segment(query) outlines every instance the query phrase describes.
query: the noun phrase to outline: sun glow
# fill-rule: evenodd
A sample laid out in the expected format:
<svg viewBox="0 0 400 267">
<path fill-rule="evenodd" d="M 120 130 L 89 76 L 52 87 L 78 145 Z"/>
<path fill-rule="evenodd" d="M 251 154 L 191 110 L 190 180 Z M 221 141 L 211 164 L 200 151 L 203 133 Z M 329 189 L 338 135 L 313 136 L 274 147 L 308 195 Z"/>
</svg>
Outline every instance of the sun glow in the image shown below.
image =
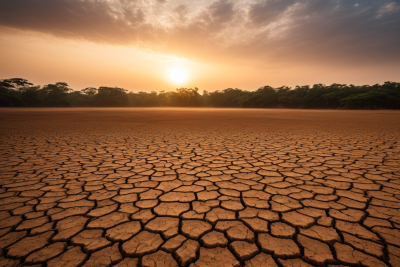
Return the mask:
<svg viewBox="0 0 400 267">
<path fill-rule="evenodd" d="M 187 72 L 184 68 L 180 67 L 174 67 L 170 70 L 169 75 L 170 77 L 174 82 L 181 83 L 185 81 L 186 81 L 187 77 Z"/>
</svg>

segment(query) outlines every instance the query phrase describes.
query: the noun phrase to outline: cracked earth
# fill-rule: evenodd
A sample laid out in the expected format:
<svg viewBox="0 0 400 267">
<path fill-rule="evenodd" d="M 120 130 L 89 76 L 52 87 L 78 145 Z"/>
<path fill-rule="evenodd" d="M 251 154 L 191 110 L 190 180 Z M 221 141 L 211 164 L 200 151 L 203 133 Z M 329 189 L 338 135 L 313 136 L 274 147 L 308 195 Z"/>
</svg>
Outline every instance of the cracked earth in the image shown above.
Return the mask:
<svg viewBox="0 0 400 267">
<path fill-rule="evenodd" d="M 194 267 L 265 266 L 269 267 L 310 266 L 400 266 L 400 111 L 343 111 L 200 109 L 0 109 L 0 266 L 187 266 Z"/>
</svg>

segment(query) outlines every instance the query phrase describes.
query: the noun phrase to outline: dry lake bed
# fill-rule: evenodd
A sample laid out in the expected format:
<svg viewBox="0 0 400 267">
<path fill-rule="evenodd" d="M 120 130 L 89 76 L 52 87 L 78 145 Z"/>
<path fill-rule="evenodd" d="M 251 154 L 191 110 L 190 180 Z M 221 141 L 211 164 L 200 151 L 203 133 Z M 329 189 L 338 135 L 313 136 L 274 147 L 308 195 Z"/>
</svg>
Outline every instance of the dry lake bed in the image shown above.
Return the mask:
<svg viewBox="0 0 400 267">
<path fill-rule="evenodd" d="M 301 266 L 400 266 L 400 111 L 338 111 L 326 110 L 119 108 L 46 108 L 42 109 L 0 109 L 0 266 L 188 266 L 192 267 L 265 266 Z"/>
</svg>

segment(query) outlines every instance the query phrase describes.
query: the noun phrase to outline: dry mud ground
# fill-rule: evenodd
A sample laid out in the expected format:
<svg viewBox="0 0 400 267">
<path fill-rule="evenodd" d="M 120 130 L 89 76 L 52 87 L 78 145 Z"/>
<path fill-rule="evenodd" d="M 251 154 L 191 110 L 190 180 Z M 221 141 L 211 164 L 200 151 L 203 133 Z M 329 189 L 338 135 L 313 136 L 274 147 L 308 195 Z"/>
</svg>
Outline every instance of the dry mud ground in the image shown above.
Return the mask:
<svg viewBox="0 0 400 267">
<path fill-rule="evenodd" d="M 192 266 L 285 266 L 400 266 L 400 112 L 382 111 L 266 110 L 222 109 L 122 109 L 0 109 L 0 266 Z"/>
</svg>

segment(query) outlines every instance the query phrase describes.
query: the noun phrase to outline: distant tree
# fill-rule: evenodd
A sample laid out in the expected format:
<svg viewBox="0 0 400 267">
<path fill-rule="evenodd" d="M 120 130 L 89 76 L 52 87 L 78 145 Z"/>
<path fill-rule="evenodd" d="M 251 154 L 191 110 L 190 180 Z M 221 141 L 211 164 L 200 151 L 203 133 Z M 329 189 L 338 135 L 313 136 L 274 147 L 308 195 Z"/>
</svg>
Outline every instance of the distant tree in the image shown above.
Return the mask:
<svg viewBox="0 0 400 267">
<path fill-rule="evenodd" d="M 194 106 L 199 106 L 201 101 L 200 100 L 201 95 L 198 92 L 199 89 L 197 87 L 193 88 L 185 88 L 181 87 L 183 88 L 177 88 L 175 92 L 171 92 L 170 95 L 172 105 L 175 106 L 189 107 L 191 106 L 196 107 Z"/>
<path fill-rule="evenodd" d="M 229 88 L 212 92 L 204 90 L 201 95 L 198 88 L 178 88 L 174 91 L 146 92 L 128 92 L 123 88 L 103 86 L 99 88 L 89 87 L 79 91 L 72 90 L 67 83 L 61 82 L 47 85 L 41 88 L 21 78 L 13 78 L 0 80 L 0 106 L 18 107 L 23 106 L 51 106 L 55 107 L 66 106 L 107 106 L 111 107 L 122 106 L 149 107 L 169 106 L 182 107 L 196 107 L 200 106 L 225 107 L 270 108 L 311 108 L 315 109 L 328 108 L 373 109 L 379 108 L 386 109 L 400 109 L 400 83 L 387 81 L 383 84 L 365 85 L 359 86 L 334 83 L 330 85 L 319 84 L 299 86 L 293 88 L 285 86 L 274 88 L 270 86 L 263 86 L 254 91 L 248 91 L 236 88 Z"/>
<path fill-rule="evenodd" d="M 9 79 L 6 79 L 0 80 L 0 86 L 5 87 L 11 89 L 15 89 L 19 91 L 23 90 L 33 85 L 32 83 L 28 82 L 28 80 L 20 78 L 13 78 Z"/>
<path fill-rule="evenodd" d="M 91 106 L 95 105 L 92 103 L 94 102 L 93 97 L 89 97 L 88 95 L 84 94 L 80 91 L 71 91 L 66 95 L 66 99 L 68 103 L 72 106 L 76 107 L 85 106 Z"/>
<path fill-rule="evenodd" d="M 155 105 L 159 106 L 164 107 L 169 105 L 170 103 L 169 94 L 164 90 L 162 91 L 156 92 L 156 98 L 157 104 Z"/>
<path fill-rule="evenodd" d="M 100 106 L 128 106 L 127 90 L 122 88 L 114 87 L 101 87 L 98 89 L 98 93 L 94 96 L 96 96 L 96 103 Z"/>
<path fill-rule="evenodd" d="M 21 93 L 21 98 L 22 98 L 24 102 L 26 107 L 31 106 L 40 106 L 42 103 L 42 99 L 40 91 L 39 92 L 40 87 L 38 86 L 34 87 L 32 87 L 28 88 Z"/>
<path fill-rule="evenodd" d="M 11 89 L 15 87 L 10 83 L 5 80 L 0 80 L 0 88 L 4 89 L 8 89 L 6 90 Z"/>
<path fill-rule="evenodd" d="M 43 87 L 43 89 L 42 89 L 46 95 L 45 99 L 46 105 L 58 107 L 63 106 L 71 106 L 71 104 L 67 99 L 67 94 L 73 90 L 69 87 L 67 83 L 63 82 L 58 82 L 54 84 L 49 84 Z"/>
<path fill-rule="evenodd" d="M 400 108 L 400 98 L 394 97 L 382 92 L 370 91 L 366 93 L 358 94 L 351 95 L 345 98 L 340 100 L 340 103 L 342 107 L 354 109 L 367 109 L 390 108 Z"/>
<path fill-rule="evenodd" d="M 231 88 L 227 88 L 226 90 L 220 91 L 218 90 L 209 94 L 209 102 L 210 106 L 219 107 L 241 107 L 251 95 L 251 92 L 243 90 L 236 88 L 235 89 Z"/>
<path fill-rule="evenodd" d="M 12 107 L 25 106 L 24 101 L 21 96 L 25 89 L 31 85 L 33 84 L 24 79 L 20 78 L 13 78 L 11 79 L 4 79 L 0 80 L 0 106 L 7 106 Z"/>
<path fill-rule="evenodd" d="M 90 87 L 83 89 L 80 91 L 90 97 L 93 97 L 97 92 L 99 90 L 93 87 Z"/>
</svg>

